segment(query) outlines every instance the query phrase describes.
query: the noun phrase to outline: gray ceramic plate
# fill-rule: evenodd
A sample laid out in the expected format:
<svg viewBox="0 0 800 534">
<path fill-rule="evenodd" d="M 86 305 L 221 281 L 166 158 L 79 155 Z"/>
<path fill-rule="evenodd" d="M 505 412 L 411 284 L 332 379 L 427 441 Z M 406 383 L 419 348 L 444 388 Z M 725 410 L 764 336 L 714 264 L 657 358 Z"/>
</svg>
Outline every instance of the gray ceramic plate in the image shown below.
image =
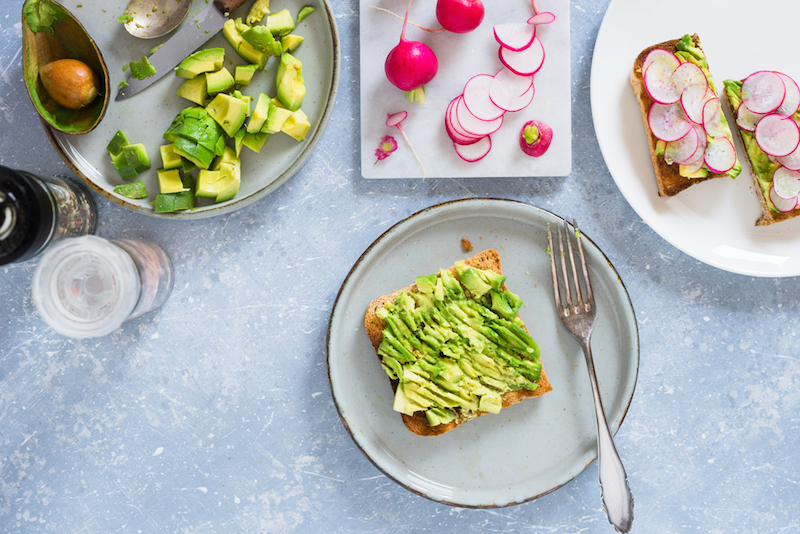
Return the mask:
<svg viewBox="0 0 800 534">
<path fill-rule="evenodd" d="M 596 434 L 590 388 L 583 356 L 577 343 L 563 329 L 554 311 L 545 225 L 562 221 L 558 216 L 528 204 L 498 199 L 469 199 L 432 206 L 396 224 L 372 244 L 354 266 L 340 290 L 330 318 L 328 341 L 328 371 L 333 397 L 341 419 L 356 444 L 380 471 L 407 489 L 432 500 L 465 507 L 505 506 L 531 500 L 556 489 L 578 476 L 596 457 Z M 430 274 L 472 254 L 463 252 L 460 239 L 467 237 L 478 251 L 492 247 L 500 252 L 508 286 L 526 302 L 520 314 L 541 349 L 543 365 L 554 389 L 540 398 L 523 402 L 494 415 L 483 416 L 439 437 L 420 437 L 408 431 L 392 408 L 392 389 L 363 328 L 363 315 L 370 300 L 412 283 L 417 275 Z M 639 355 L 638 332 L 632 304 L 617 272 L 593 242 L 584 233 L 584 242 L 598 308 L 598 320 L 592 343 L 600 388 L 612 431 L 618 430 L 631 401 L 637 377 Z"/>
<path fill-rule="evenodd" d="M 292 54 L 303 62 L 303 72 L 307 93 L 302 109 L 308 116 L 312 126 L 305 140 L 299 143 L 283 133 L 270 136 L 260 153 L 255 153 L 246 148 L 242 149 L 242 183 L 238 195 L 231 201 L 218 204 L 208 201 L 199 209 L 171 214 L 155 214 L 152 203 L 159 188 L 155 170 L 160 164 L 159 147 L 166 142 L 162 136 L 178 112 L 192 103 L 175 95 L 184 79 L 168 74 L 139 94 L 120 102 L 111 101 L 107 113 L 98 127 L 90 133 L 79 136 L 69 136 L 45 127 L 52 144 L 76 175 L 102 195 L 123 206 L 146 215 L 187 219 L 219 215 L 236 210 L 270 193 L 294 174 L 309 155 L 321 137 L 331 113 L 337 92 L 340 58 L 338 35 L 333 13 L 326 0 L 276 0 L 271 7 L 274 12 L 286 8 L 295 16 L 303 5 L 313 5 L 317 10 L 299 24 L 295 32 L 305 37 L 304 43 Z M 129 73 L 121 69 L 132 61 L 141 59 L 153 47 L 168 40 L 171 34 L 158 39 L 144 40 L 132 37 L 117 20 L 125 3 L 119 3 L 118 9 L 111 9 L 104 0 L 65 0 L 60 2 L 78 18 L 97 43 L 109 68 L 114 97 L 119 84 Z M 113 193 L 114 187 L 122 182 L 106 151 L 106 146 L 116 131 L 122 129 L 132 143 L 145 143 L 153 168 L 140 176 L 150 194 L 148 199 L 130 200 Z M 257 73 L 252 84 L 241 89 L 243 93 L 256 97 L 262 92 L 274 96 L 277 59 L 270 58 L 265 72 Z M 202 47 L 224 47 L 226 51 L 225 66 L 232 72 L 235 65 L 245 63 L 219 33 Z M 191 23 L 192 17 L 209 4 L 202 0 L 196 0 L 185 22 Z M 244 6 L 232 14 L 231 18 L 246 17 L 251 2 L 246 2 Z"/>
</svg>

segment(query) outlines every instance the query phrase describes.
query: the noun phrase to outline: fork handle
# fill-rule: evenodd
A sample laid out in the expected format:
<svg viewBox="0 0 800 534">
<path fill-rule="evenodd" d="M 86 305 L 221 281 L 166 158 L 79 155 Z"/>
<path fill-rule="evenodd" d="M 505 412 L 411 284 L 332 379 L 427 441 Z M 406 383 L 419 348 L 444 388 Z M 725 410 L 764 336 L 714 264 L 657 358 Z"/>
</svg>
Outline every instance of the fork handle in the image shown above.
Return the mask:
<svg viewBox="0 0 800 534">
<path fill-rule="evenodd" d="M 633 498 L 629 485 L 626 471 L 619 455 L 607 422 L 597 382 L 590 344 L 588 340 L 580 340 L 586 361 L 589 373 L 596 418 L 598 441 L 598 470 L 602 504 L 608 519 L 618 532 L 629 532 L 633 519 Z"/>
</svg>

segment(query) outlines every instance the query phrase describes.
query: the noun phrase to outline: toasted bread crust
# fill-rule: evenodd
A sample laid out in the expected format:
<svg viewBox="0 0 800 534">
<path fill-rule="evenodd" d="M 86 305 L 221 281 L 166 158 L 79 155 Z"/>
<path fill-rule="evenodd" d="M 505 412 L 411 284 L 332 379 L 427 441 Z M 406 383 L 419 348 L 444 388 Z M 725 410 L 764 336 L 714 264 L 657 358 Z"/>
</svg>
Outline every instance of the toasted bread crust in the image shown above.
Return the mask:
<svg viewBox="0 0 800 534">
<path fill-rule="evenodd" d="M 708 176 L 704 178 L 687 178 L 680 175 L 678 164 L 668 165 L 663 157 L 655 154 L 657 139 L 650 129 L 648 122 L 648 113 L 651 106 L 654 102 L 645 89 L 643 79 L 642 66 L 646 57 L 652 50 L 661 49 L 667 50 L 673 53 L 677 51 L 676 45 L 679 41 L 675 39 L 651 46 L 641 51 L 634 62 L 630 77 L 630 81 L 640 108 L 643 123 L 646 131 L 651 158 L 658 187 L 658 195 L 664 197 L 671 197 L 694 185 L 710 179 L 727 176 L 727 174 L 718 174 L 709 172 Z M 702 49 L 699 37 L 695 33 L 692 37 L 698 48 Z"/>
<path fill-rule="evenodd" d="M 376 311 L 386 303 L 392 301 L 403 291 L 417 291 L 416 283 L 405 288 L 397 290 L 390 294 L 378 297 L 369 304 L 364 317 L 364 325 L 368 336 L 376 352 L 382 340 L 382 332 L 387 322 L 376 315 Z M 411 416 L 401 414 L 403 422 L 410 431 L 421 436 L 436 436 L 446 433 L 467 421 L 471 419 L 463 416 L 459 413 L 456 419 L 448 423 L 431 427 L 428 422 L 423 412 L 418 412 Z M 539 396 L 552 390 L 552 386 L 543 369 L 536 390 L 520 390 L 506 392 L 502 397 L 502 407 L 506 408 L 520 402 L 525 399 Z M 487 249 L 464 261 L 467 265 L 486 270 L 491 270 L 502 275 L 502 268 L 499 253 L 492 249 Z M 392 391 L 396 391 L 398 380 L 391 380 Z M 451 266 L 448 270 L 455 273 L 455 267 Z M 479 417 L 489 412 L 478 412 Z"/>
</svg>

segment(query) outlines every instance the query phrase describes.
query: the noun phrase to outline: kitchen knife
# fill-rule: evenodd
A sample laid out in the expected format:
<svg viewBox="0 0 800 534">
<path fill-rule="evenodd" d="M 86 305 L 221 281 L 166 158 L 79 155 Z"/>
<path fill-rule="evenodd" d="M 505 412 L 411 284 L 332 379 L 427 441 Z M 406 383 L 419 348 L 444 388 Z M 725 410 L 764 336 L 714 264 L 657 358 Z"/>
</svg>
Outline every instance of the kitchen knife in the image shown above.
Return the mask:
<svg viewBox="0 0 800 534">
<path fill-rule="evenodd" d="M 148 87 L 163 76 L 174 69 L 180 62 L 219 32 L 227 20 L 229 14 L 244 4 L 246 0 L 213 0 L 213 2 L 203 9 L 198 15 L 187 22 L 165 43 L 152 55 L 148 58 L 156 71 L 154 75 L 141 80 L 133 79 L 130 75 L 126 81 L 128 85 L 120 88 L 115 100 L 120 101 L 136 94 Z"/>
</svg>

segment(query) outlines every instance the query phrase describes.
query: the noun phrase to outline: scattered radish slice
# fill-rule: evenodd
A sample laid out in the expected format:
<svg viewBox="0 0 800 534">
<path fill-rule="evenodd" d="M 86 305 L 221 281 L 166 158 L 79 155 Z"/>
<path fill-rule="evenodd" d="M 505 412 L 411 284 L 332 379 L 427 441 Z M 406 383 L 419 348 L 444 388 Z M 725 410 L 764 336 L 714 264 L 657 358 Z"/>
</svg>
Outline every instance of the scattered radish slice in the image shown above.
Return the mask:
<svg viewBox="0 0 800 534">
<path fill-rule="evenodd" d="M 665 161 L 669 164 L 676 162 L 680 164 L 690 161 L 692 157 L 696 154 L 699 144 L 699 138 L 696 131 L 693 127 L 681 139 L 666 143 L 664 154 Z"/>
<path fill-rule="evenodd" d="M 791 170 L 800 170 L 800 145 L 798 148 L 790 154 L 786 156 L 777 157 L 776 160 L 778 163 Z"/>
<path fill-rule="evenodd" d="M 552 23 L 555 19 L 554 13 L 546 12 L 540 12 L 529 18 L 527 22 L 529 24 L 535 25 L 542 24 L 548 24 Z"/>
<path fill-rule="evenodd" d="M 681 105 L 688 118 L 693 122 L 697 124 L 702 124 L 703 120 L 703 108 L 707 101 L 711 99 L 713 92 L 702 85 L 689 86 L 682 92 L 680 100 Z"/>
<path fill-rule="evenodd" d="M 704 94 L 708 84 L 705 75 L 700 67 L 690 61 L 682 64 L 672 72 L 672 78 L 677 90 L 681 93 L 687 88 L 695 86 L 702 86 Z"/>
<path fill-rule="evenodd" d="M 463 145 L 454 143 L 454 147 L 456 152 L 464 161 L 472 163 L 480 160 L 486 156 L 490 152 L 492 144 L 490 136 L 486 136 L 481 138 L 478 142 L 468 145 Z"/>
<path fill-rule="evenodd" d="M 644 73 L 643 79 L 645 88 L 650 97 L 656 102 L 662 104 L 670 104 L 678 101 L 681 97 L 681 91 L 677 86 L 672 74 L 676 71 L 669 72 L 665 72 L 658 63 L 653 63 Z"/>
<path fill-rule="evenodd" d="M 736 163 L 736 156 L 735 149 L 731 141 L 726 137 L 722 136 L 718 136 L 711 139 L 706 147 L 704 160 L 706 165 L 711 172 L 721 174 L 728 172 Z"/>
<path fill-rule="evenodd" d="M 796 199 L 800 193 L 800 172 L 782 167 L 780 167 L 774 171 L 772 189 L 774 189 L 776 195 L 785 200 Z"/>
<path fill-rule="evenodd" d="M 462 97 L 455 105 L 454 114 L 455 122 L 469 135 L 482 137 L 495 132 L 502 126 L 503 120 L 502 116 L 495 120 L 490 121 L 486 121 L 479 119 L 472 114 L 467 108 Z"/>
<path fill-rule="evenodd" d="M 778 195 L 774 187 L 774 181 L 773 183 L 773 187 L 770 188 L 769 195 L 770 200 L 777 210 L 783 213 L 789 212 L 793 210 L 797 207 L 798 199 L 797 197 L 788 200 L 783 198 Z"/>
<path fill-rule="evenodd" d="M 774 72 L 783 80 L 786 91 L 786 94 L 783 102 L 775 112 L 781 115 L 789 116 L 795 113 L 800 107 L 800 88 L 794 80 L 785 74 L 778 72 Z"/>
<path fill-rule="evenodd" d="M 679 103 L 666 105 L 654 103 L 651 107 L 648 113 L 648 124 L 652 132 L 657 138 L 667 142 L 671 141 L 675 141 L 687 134 L 692 127 L 692 123 L 688 120 Z"/>
<path fill-rule="evenodd" d="M 737 112 L 737 116 L 736 123 L 741 129 L 750 132 L 754 132 L 757 124 L 766 114 L 757 114 L 752 112 L 745 105 L 739 105 Z"/>
<path fill-rule="evenodd" d="M 781 77 L 774 72 L 770 71 L 759 71 L 750 75 L 743 81 L 741 91 L 742 102 L 751 111 L 755 113 L 769 113 L 779 108 L 783 102 L 786 94 L 786 87 Z"/>
<path fill-rule="evenodd" d="M 493 30 L 495 39 L 500 45 L 513 51 L 521 51 L 527 48 L 532 44 L 536 34 L 535 25 L 520 23 L 506 23 L 493 26 Z"/>
<path fill-rule="evenodd" d="M 681 65 L 680 59 L 671 52 L 661 49 L 655 49 L 646 56 L 642 66 L 642 73 L 644 74 L 653 63 L 658 63 L 661 69 L 667 74 L 672 72 Z"/>
<path fill-rule="evenodd" d="M 545 59 L 545 52 L 542 43 L 538 38 L 534 38 L 533 44 L 521 51 L 513 51 L 504 47 L 500 47 L 499 57 L 504 66 L 520 76 L 532 75 L 540 69 Z"/>
<path fill-rule="evenodd" d="M 769 155 L 778 157 L 787 156 L 795 150 L 800 142 L 800 129 L 797 124 L 792 118 L 773 114 L 763 117 L 756 126 L 755 133 L 755 139 L 762 151 Z"/>
<path fill-rule="evenodd" d="M 491 121 L 500 118 L 506 111 L 498 106 L 491 100 L 489 92 L 494 76 L 483 74 L 472 77 L 466 84 L 463 93 L 463 97 L 464 103 L 469 111 L 477 118 L 484 121 Z"/>
<path fill-rule="evenodd" d="M 386 124 L 387 127 L 394 127 L 401 123 L 401 122 L 407 118 L 408 114 L 406 111 L 402 111 L 392 114 L 390 114 L 387 119 Z"/>
</svg>

